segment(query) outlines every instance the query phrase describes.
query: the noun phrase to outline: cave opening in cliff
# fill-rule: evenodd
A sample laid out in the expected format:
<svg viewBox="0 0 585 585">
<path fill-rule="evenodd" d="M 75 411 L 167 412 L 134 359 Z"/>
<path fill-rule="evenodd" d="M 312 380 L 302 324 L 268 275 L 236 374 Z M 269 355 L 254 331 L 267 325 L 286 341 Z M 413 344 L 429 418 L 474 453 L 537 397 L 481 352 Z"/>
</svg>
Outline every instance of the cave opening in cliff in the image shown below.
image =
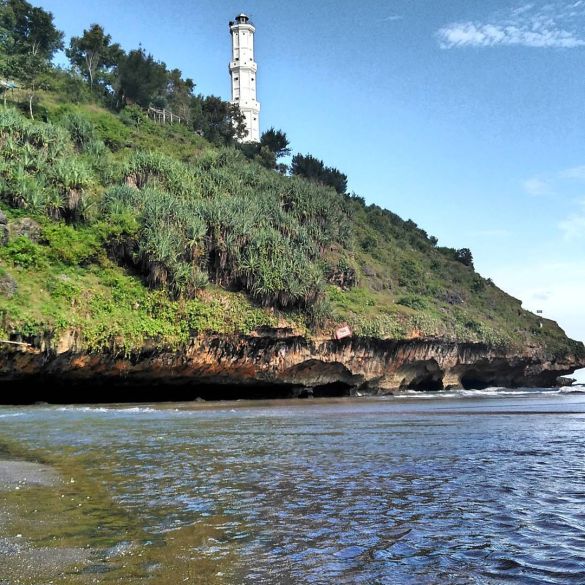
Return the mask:
<svg viewBox="0 0 585 585">
<path fill-rule="evenodd" d="M 196 384 L 189 382 L 168 384 L 134 383 L 117 384 L 110 381 L 74 382 L 44 378 L 42 379 L 30 379 L 25 382 L 3 384 L 3 391 L 0 397 L 0 404 L 33 404 L 37 403 L 62 404 L 151 403 L 204 401 L 253 400 L 287 399 L 299 396 L 298 386 L 283 384 L 256 384 L 252 385 L 218 384 Z M 349 386 L 343 389 L 329 388 L 318 389 L 314 396 L 342 396 L 349 395 Z"/>
<path fill-rule="evenodd" d="M 463 375 L 460 379 L 461 385 L 464 389 L 469 390 L 482 390 L 487 388 L 493 385 L 492 381 L 486 379 L 481 377 L 478 373 L 474 372 L 470 372 Z"/>
<path fill-rule="evenodd" d="M 432 360 L 416 361 L 403 366 L 396 372 L 396 376 L 402 378 L 399 388 L 403 390 L 428 391 L 438 391 L 443 389 L 443 372 L 436 361 L 437 360 L 431 359 Z"/>
<path fill-rule="evenodd" d="M 346 397 L 351 395 L 352 386 L 348 384 L 341 382 L 334 382 L 336 383 L 331 383 L 314 387 L 313 390 L 312 395 L 317 398 L 338 397 Z"/>
<path fill-rule="evenodd" d="M 432 374 L 427 375 L 429 376 L 419 377 L 414 379 L 405 387 L 410 390 L 421 391 L 438 391 L 443 389 L 442 378 Z"/>
</svg>

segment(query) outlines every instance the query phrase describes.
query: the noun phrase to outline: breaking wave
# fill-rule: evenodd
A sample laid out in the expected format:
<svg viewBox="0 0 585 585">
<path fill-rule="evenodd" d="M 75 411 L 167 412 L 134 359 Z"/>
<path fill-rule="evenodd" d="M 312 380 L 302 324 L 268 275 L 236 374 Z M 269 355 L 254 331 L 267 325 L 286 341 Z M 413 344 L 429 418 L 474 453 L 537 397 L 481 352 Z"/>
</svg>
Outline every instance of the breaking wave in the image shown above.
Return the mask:
<svg viewBox="0 0 585 585">
<path fill-rule="evenodd" d="M 573 394 L 585 394 L 585 387 L 574 386 L 573 387 L 553 388 L 521 388 L 513 389 L 502 387 L 490 387 L 483 389 L 458 389 L 439 391 L 423 391 L 409 390 L 401 391 L 393 396 L 393 398 L 439 399 L 470 398 L 506 398 L 518 396 L 552 395 Z"/>
</svg>

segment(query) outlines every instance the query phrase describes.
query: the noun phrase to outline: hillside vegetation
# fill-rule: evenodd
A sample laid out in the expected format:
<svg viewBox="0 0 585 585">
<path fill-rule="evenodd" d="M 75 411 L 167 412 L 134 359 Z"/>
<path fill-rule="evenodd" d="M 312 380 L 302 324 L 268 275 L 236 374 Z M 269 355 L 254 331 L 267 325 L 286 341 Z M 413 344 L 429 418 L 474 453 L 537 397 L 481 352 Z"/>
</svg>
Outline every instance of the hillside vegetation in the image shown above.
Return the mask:
<svg viewBox="0 0 585 585">
<path fill-rule="evenodd" d="M 199 332 L 248 333 L 261 326 L 288 326 L 303 334 L 330 336 L 339 324 L 348 323 L 356 335 L 395 339 L 432 337 L 518 347 L 545 347 L 552 354 L 581 351 L 582 346 L 568 340 L 557 325 L 521 309 L 521 304 L 475 272 L 465 251 L 441 248 L 416 225 L 378 207 L 302 178 L 284 176 L 248 159 L 235 148 L 218 148 L 181 126 L 159 126 L 142 115 L 114 114 L 94 104 L 73 105 L 47 93 L 41 100 L 45 121 L 28 119 L 14 108 L 0 110 L 0 196 L 6 221 L 0 253 L 0 306 L 2 338 L 55 338 L 69 329 L 80 331 L 83 346 L 91 350 L 112 350 L 128 354 L 143 347 L 179 347 Z"/>
<path fill-rule="evenodd" d="M 247 131 L 239 107 L 214 96 L 194 95 L 195 82 L 140 48 L 126 51 L 96 23 L 64 43 L 64 33 L 56 28 L 52 14 L 23 0 L 0 0 L 0 210 L 0 340 L 26 339 L 56 347 L 65 333 L 85 350 L 130 353 L 146 348 L 178 348 L 200 332 L 249 334 L 260 327 L 287 327 L 302 335 L 330 337 L 340 325 L 349 325 L 354 335 L 384 339 L 439 338 L 518 348 L 543 348 L 552 356 L 585 351 L 583 345 L 568 340 L 558 325 L 523 310 L 521 304 L 475 272 L 471 250 L 443 248 L 415 224 L 347 193 L 347 175 L 312 155 L 294 154 L 289 168 L 279 160 L 293 153 L 285 133 L 272 128 L 263 133 L 259 144 L 240 143 Z M 64 48 L 72 68 L 55 67 L 52 57 Z M 181 123 L 159 125 L 162 108 Z"/>
</svg>

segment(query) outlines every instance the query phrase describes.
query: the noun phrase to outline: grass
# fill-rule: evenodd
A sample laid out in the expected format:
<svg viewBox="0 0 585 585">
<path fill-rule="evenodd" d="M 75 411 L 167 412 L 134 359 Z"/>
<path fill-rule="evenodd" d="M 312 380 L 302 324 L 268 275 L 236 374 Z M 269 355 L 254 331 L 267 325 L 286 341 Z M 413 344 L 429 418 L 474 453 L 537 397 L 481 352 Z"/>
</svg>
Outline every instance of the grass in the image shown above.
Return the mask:
<svg viewBox="0 0 585 585">
<path fill-rule="evenodd" d="M 106 259 L 103 264 L 82 267 L 54 261 L 54 251 L 50 246 L 34 245 L 37 251 L 35 269 L 31 270 L 27 254 L 24 267 L 18 255 L 17 261 L 1 259 L 5 269 L 18 283 L 17 293 L 11 298 L 0 297 L 0 311 L 3 329 L 8 332 L 17 331 L 27 338 L 50 333 L 58 338 L 60 334 L 72 329 L 82 331 L 82 344 L 90 351 L 106 351 L 127 355 L 149 344 L 170 349 L 175 349 L 187 344 L 192 335 L 203 332 L 228 333 L 248 333 L 261 325 L 277 325 L 277 317 L 269 311 L 255 306 L 242 293 L 227 293 L 218 288 L 206 291 L 203 297 L 173 301 L 164 290 L 153 291 L 147 288 L 138 276 L 129 274 Z"/>
</svg>

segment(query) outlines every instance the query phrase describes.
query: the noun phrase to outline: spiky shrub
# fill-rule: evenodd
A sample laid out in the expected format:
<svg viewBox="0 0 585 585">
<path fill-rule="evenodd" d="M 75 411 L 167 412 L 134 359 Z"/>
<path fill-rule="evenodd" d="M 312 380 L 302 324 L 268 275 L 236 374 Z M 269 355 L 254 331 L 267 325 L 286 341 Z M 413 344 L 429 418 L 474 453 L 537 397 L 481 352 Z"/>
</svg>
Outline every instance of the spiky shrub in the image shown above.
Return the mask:
<svg viewBox="0 0 585 585">
<path fill-rule="evenodd" d="M 206 274 L 200 267 L 204 262 L 204 240 L 206 232 L 206 226 L 192 202 L 177 199 L 167 193 L 149 188 L 142 191 L 124 186 L 110 189 L 106 192 L 102 201 L 102 210 L 115 224 L 128 226 L 123 235 L 118 234 L 116 241 L 118 255 L 127 261 L 131 261 L 141 268 L 149 284 L 154 287 L 165 287 L 176 297 L 194 295 L 196 290 L 208 284 Z M 138 229 L 133 232 L 133 225 L 128 219 L 133 213 L 137 218 Z"/>
<path fill-rule="evenodd" d="M 304 181 L 282 177 L 255 165 L 245 164 L 240 154 L 233 150 L 226 149 L 215 153 L 205 153 L 190 168 L 164 155 L 136 152 L 126 166 L 126 187 L 108 190 L 103 199 L 103 212 L 113 219 L 131 213 L 135 214 L 140 228 L 135 240 L 135 260 L 152 286 L 166 287 L 176 295 L 187 295 L 206 283 L 207 278 L 220 285 L 237 290 L 243 289 L 261 304 L 285 307 L 304 307 L 312 305 L 322 294 L 324 278 L 319 260 L 327 247 L 347 237 L 347 221 L 338 196 L 329 189 L 306 185 Z"/>
<path fill-rule="evenodd" d="M 72 141 L 80 152 L 86 152 L 91 144 L 99 143 L 98 136 L 94 126 L 88 119 L 78 113 L 68 112 L 62 118 L 60 122 L 63 127 L 69 132 Z"/>
<path fill-rule="evenodd" d="M 287 307 L 306 307 L 321 297 L 324 278 L 319 260 L 328 247 L 346 237 L 346 218 L 338 197 L 332 190 L 308 185 L 302 180 L 286 178 L 246 162 L 240 153 L 232 149 L 205 152 L 189 166 L 157 152 L 135 152 L 123 165 L 124 185 L 107 190 L 98 209 L 95 193 L 101 185 L 115 180 L 115 169 L 107 179 L 103 170 L 115 168 L 110 154 L 97 138 L 92 123 L 77 113 L 66 113 L 60 121 L 66 129 L 27 120 L 17 113 L 8 111 L 0 114 L 0 146 L 5 156 L 0 168 L 0 194 L 11 205 L 45 212 L 51 217 L 73 223 L 88 219 L 91 211 L 108 226 L 110 252 L 125 262 L 131 262 L 142 271 L 150 286 L 167 288 L 173 296 L 191 296 L 209 280 L 231 289 L 247 291 L 260 304 Z"/>
<path fill-rule="evenodd" d="M 54 159 L 70 153 L 72 149 L 68 134 L 63 128 L 47 123 L 29 120 L 14 109 L 2 109 L 0 113 L 0 147 L 3 151 L 10 140 L 20 147 L 24 147 L 27 143 L 38 150 L 42 150 L 48 159 Z"/>
<path fill-rule="evenodd" d="M 61 216 L 66 219 L 76 221 L 82 220 L 87 214 L 83 212 L 88 207 L 87 195 L 87 191 L 94 183 L 93 173 L 81 158 L 64 158 L 55 163 L 52 168 L 50 175 L 51 183 L 61 195 Z"/>
<path fill-rule="evenodd" d="M 145 187 L 157 187 L 163 189 L 176 196 L 183 197 L 193 193 L 198 186 L 193 175 L 184 165 L 169 157 L 155 152 L 137 152 L 127 163 L 125 170 L 126 183 L 141 189 Z"/>
<path fill-rule="evenodd" d="M 94 182 L 92 171 L 84 161 L 76 156 L 70 139 L 64 129 L 40 122 L 32 122 L 13 110 L 0 111 L 0 151 L 4 159 L 4 164 L 0 166 L 0 194 L 3 200 L 13 206 L 28 209 L 35 212 L 44 212 L 57 219 L 63 217 L 75 220 L 81 219 L 85 216 L 88 205 L 86 198 L 86 191 Z"/>
</svg>

